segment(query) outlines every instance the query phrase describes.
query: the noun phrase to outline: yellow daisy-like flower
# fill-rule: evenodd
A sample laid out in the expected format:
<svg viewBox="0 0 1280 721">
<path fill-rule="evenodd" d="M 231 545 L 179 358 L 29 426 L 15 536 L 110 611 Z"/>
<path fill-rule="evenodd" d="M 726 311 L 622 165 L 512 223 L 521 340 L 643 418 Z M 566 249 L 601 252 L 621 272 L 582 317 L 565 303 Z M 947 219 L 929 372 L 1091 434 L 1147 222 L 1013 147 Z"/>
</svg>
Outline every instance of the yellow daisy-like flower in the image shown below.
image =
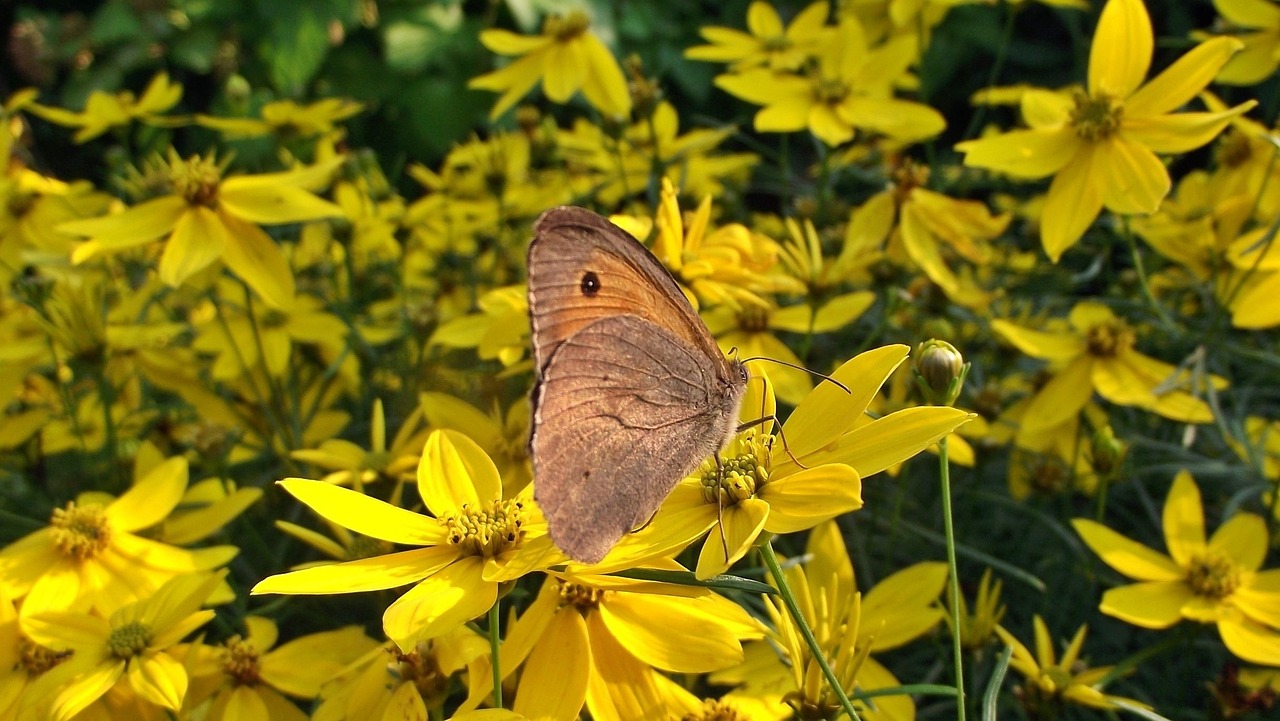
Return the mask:
<svg viewBox="0 0 1280 721">
<path fill-rule="evenodd" d="M 529 493 L 504 500 L 501 480 L 492 461 L 473 441 L 453 431 L 441 430 L 429 435 L 418 470 L 418 491 L 431 516 L 417 514 L 345 488 L 318 481 L 294 478 L 279 484 L 325 519 L 366 536 L 416 548 L 375 557 L 315 567 L 272 576 L 258 583 L 250 593 L 323 594 L 359 592 L 413 585 L 383 615 L 384 632 L 404 650 L 411 649 L 418 640 L 441 634 L 486 612 L 497 599 L 499 584 L 563 560 L 546 534 L 546 524 Z"/>
<path fill-rule="evenodd" d="M 1186 423 L 1207 423 L 1213 420 L 1212 410 L 1202 399 L 1184 390 L 1165 390 L 1161 387 L 1184 385 L 1202 381 L 1190 377 L 1188 372 L 1144 355 L 1136 350 L 1137 332 L 1102 303 L 1088 301 L 1077 304 L 1070 313 L 1070 328 L 1055 332 L 1028 329 L 1000 319 L 992 321 L 993 330 L 1024 353 L 1053 363 L 1054 377 L 1038 391 L 1023 415 L 1023 432 L 1037 433 L 1067 421 L 1085 407 L 1095 392 L 1113 403 L 1150 409 L 1163 417 Z M 1226 388 L 1226 379 L 1212 376 L 1203 380 L 1218 389 Z M 1203 388 L 1193 386 L 1192 391 L 1200 392 Z"/>
<path fill-rule="evenodd" d="M 104 616 L 127 604 L 143 599 L 171 578 L 213 570 L 229 562 L 239 551 L 231 545 L 188 551 L 138 535 L 162 522 L 177 506 L 187 486 L 188 464 L 184 457 L 176 457 L 140 471 L 132 487 L 118 498 L 103 503 L 102 494 L 87 495 L 54 510 L 48 527 L 35 531 L 0 550 L 0 585 L 11 598 L 25 598 L 21 611 L 24 619 L 34 614 L 65 610 L 94 610 Z"/>
<path fill-rule="evenodd" d="M 568 719 L 577 717 L 584 705 L 596 719 L 647 719 L 662 703 L 653 668 L 680 673 L 699 673 L 725 668 L 742 661 L 741 639 L 759 639 L 764 631 L 742 607 L 704 588 L 607 576 L 557 574 L 547 578 L 535 600 L 508 629 L 501 651 L 503 677 L 523 666 L 512 710 L 530 718 Z M 661 564 L 670 570 L 682 570 L 676 563 Z M 480 693 L 484 694 L 492 686 L 489 678 Z"/>
<path fill-rule="evenodd" d="M 1183 620 L 1216 624 L 1226 646 L 1236 656 L 1255 663 L 1274 664 L 1280 657 L 1280 569 L 1260 570 L 1269 546 L 1266 524 L 1258 514 L 1237 512 L 1206 540 L 1200 492 L 1189 472 L 1181 471 L 1174 480 L 1163 510 L 1164 536 L 1169 555 L 1156 552 L 1094 521 L 1074 518 L 1073 525 L 1086 544 L 1116 571 L 1139 582 L 1105 591 L 1100 607 L 1102 612 L 1141 627 L 1163 630 Z"/>
<path fill-rule="evenodd" d="M 76 143 L 83 143 L 98 137 L 114 127 L 126 125 L 136 119 L 155 124 L 161 122 L 160 115 L 178 103 L 183 93 L 183 87 L 179 84 L 170 82 L 168 75 L 162 72 L 154 76 L 141 96 L 136 98 L 130 90 L 115 94 L 98 91 L 91 92 L 83 111 L 78 112 L 32 103 L 26 106 L 34 114 L 56 124 L 79 128 L 73 138 Z"/>
<path fill-rule="evenodd" d="M 215 617 L 214 610 L 200 610 L 221 581 L 225 573 L 185 575 L 172 579 L 144 599 L 118 608 L 106 619 L 84 613 L 42 613 L 25 620 L 23 626 L 32 640 L 52 650 L 73 652 L 69 659 L 37 679 L 29 697 L 38 708 L 39 718 L 67 721 L 108 693 L 120 680 L 126 680 L 132 692 L 151 704 L 177 712 L 186 694 L 190 678 L 183 664 L 168 652 L 171 647 Z"/>
<path fill-rule="evenodd" d="M 1038 614 L 1034 618 L 1035 654 L 1004 628 L 997 626 L 995 630 L 1003 642 L 1013 649 L 1010 666 L 1025 677 L 1019 700 L 1032 718 L 1054 718 L 1060 713 L 1064 705 L 1073 704 L 1102 709 L 1115 709 L 1124 706 L 1140 708 L 1150 708 L 1145 704 L 1132 699 L 1106 694 L 1097 685 L 1112 672 L 1112 666 L 1088 668 L 1080 657 L 1087 630 L 1086 626 L 1080 626 L 1059 660 L 1047 626 Z"/>
<path fill-rule="evenodd" d="M 999 625 L 1005 614 L 1007 609 L 1001 598 L 1003 583 L 1001 579 L 993 579 L 992 569 L 988 567 L 984 571 L 976 591 L 972 610 L 963 594 L 959 596 L 959 611 L 961 646 L 967 651 L 979 654 L 988 646 L 996 641 Z M 943 598 L 949 612 L 944 615 L 944 619 L 948 626 L 955 633 L 950 607 L 950 594 Z"/>
<path fill-rule="evenodd" d="M 278 627 L 270 620 L 256 615 L 245 618 L 246 634 L 232 636 L 219 645 L 194 644 L 184 650 L 175 648 L 174 655 L 182 658 L 191 678 L 184 708 L 193 711 L 205 707 L 201 717 L 210 721 L 305 721 L 309 717 L 287 698 L 312 699 L 319 695 L 322 685 L 338 675 L 350 663 L 377 645 L 359 626 L 353 626 L 301 636 L 277 647 Z"/>
<path fill-rule="evenodd" d="M 368 450 L 350 441 L 338 438 L 324 439 L 317 448 L 297 450 L 289 454 L 296 460 L 331 471 L 320 480 L 362 491 L 365 485 L 383 479 L 401 481 L 410 479 L 420 460 L 420 452 L 424 438 L 421 433 L 415 432 L 417 415 L 404 425 L 388 448 L 386 423 L 381 398 L 375 399 L 370 428 L 370 441 Z"/>
<path fill-rule="evenodd" d="M 751 549 L 762 532 L 778 534 L 797 532 L 861 507 L 862 478 L 877 473 L 922 451 L 969 419 L 970 414 L 952 408 L 930 407 L 904 409 L 873 420 L 863 414 L 884 381 L 907 356 L 906 346 L 887 346 L 861 354 L 842 365 L 831 376 L 849 388 L 850 393 L 830 383 L 819 384 L 791 413 L 778 436 L 770 434 L 768 425 L 747 430 L 720 453 L 720 464 L 709 458 L 692 475 L 678 484 L 647 528 L 624 538 L 596 569 L 634 567 L 639 561 L 679 549 L 706 533 L 696 568 L 697 578 L 705 579 L 725 571 Z M 767 384 L 763 395 L 752 382 L 744 399 L 741 418 L 748 422 L 770 417 L 775 412 L 774 400 Z"/>
<path fill-rule="evenodd" d="M 74 653 L 68 650 L 57 651 L 34 642 L 21 630 L 18 611 L 14 604 L 0 587 L 0 718 L 17 718 L 19 709 L 33 705 L 27 697 L 27 692 L 38 678 L 53 668 L 69 659 Z"/>
<path fill-rule="evenodd" d="M 717 86 L 736 97 L 765 107 L 755 115 L 754 129 L 764 132 L 790 132 L 808 129 L 827 145 L 838 146 L 850 140 L 857 129 L 880 133 L 899 141 L 916 141 L 935 135 L 945 129 L 945 119 L 929 106 L 893 98 L 893 86 L 916 58 L 916 41 L 910 37 L 890 41 L 876 48 L 871 47 L 860 24 L 852 16 L 842 20 L 835 30 L 821 45 L 816 66 L 811 74 L 805 76 L 759 68 L 736 74 L 719 75 L 715 81 Z"/>
<path fill-rule="evenodd" d="M 618 118 L 627 116 L 632 107 L 626 80 L 616 60 L 606 46 L 589 30 L 590 21 L 585 13 L 575 11 L 565 16 L 549 16 L 544 22 L 541 35 L 529 37 L 498 29 L 485 30 L 479 36 L 483 45 L 500 55 L 521 56 L 502 69 L 471 79 L 469 86 L 503 93 L 490 113 L 491 120 L 498 118 L 531 90 L 540 81 L 547 98 L 558 104 L 566 103 L 578 89 L 593 107 L 608 116 Z"/>
<path fill-rule="evenodd" d="M 1212 113 L 1174 113 L 1207 85 L 1241 44 L 1232 38 L 1216 38 L 1198 45 L 1145 85 L 1154 44 L 1150 20 L 1142 0 L 1109 0 L 1102 12 L 1092 44 L 1086 90 L 1071 97 L 1050 91 L 1028 91 L 1022 96 L 1022 115 L 1031 128 L 957 144 L 967 165 L 986 168 L 1029 179 L 1052 177 L 1041 220 L 1041 237 L 1045 251 L 1054 262 L 1077 241 L 1104 207 L 1120 215 L 1153 213 L 1172 186 L 1169 173 L 1157 155 L 1183 153 L 1208 143 L 1234 118 L 1257 104 L 1251 100 L 1227 111 Z"/>
<path fill-rule="evenodd" d="M 1267 0 L 1213 0 L 1213 5 L 1231 29 L 1242 31 L 1229 36 L 1243 43 L 1242 50 L 1226 64 L 1216 78 L 1217 82 L 1230 85 L 1255 85 L 1269 78 L 1280 66 L 1280 6 Z"/>
<path fill-rule="evenodd" d="M 701 27 L 698 33 L 711 44 L 689 48 L 685 52 L 685 57 L 695 60 L 729 63 L 732 70 L 737 71 L 763 66 L 776 70 L 797 70 L 816 55 L 824 37 L 832 31 L 826 25 L 830 6 L 825 1 L 815 2 L 796 14 L 789 25 L 785 26 L 774 7 L 763 0 L 755 0 L 748 8 L 746 21 L 748 32 L 717 26 Z"/>
<path fill-rule="evenodd" d="M 272 307 L 286 308 L 294 297 L 294 280 L 286 254 L 258 224 L 296 223 L 342 214 L 342 208 L 313 194 L 345 160 L 337 158 L 297 170 L 251 176 L 222 177 L 226 168 L 212 156 L 183 159 L 171 148 L 166 168 L 169 194 L 148 200 L 119 214 L 65 223 L 58 229 L 90 239 L 73 251 L 72 262 L 81 263 L 99 254 L 142 246 L 162 239 L 165 243 L 158 269 L 162 281 L 175 288 L 220 259 Z"/>
<path fill-rule="evenodd" d="M 219 117 L 200 114 L 195 115 L 197 124 L 219 131 L 230 138 L 255 137 L 275 133 L 288 137 L 306 138 L 333 132 L 336 123 L 360 113 L 364 108 L 363 104 L 342 98 L 326 98 L 303 106 L 292 100 L 283 100 L 271 102 L 261 106 L 260 119 Z"/>
</svg>

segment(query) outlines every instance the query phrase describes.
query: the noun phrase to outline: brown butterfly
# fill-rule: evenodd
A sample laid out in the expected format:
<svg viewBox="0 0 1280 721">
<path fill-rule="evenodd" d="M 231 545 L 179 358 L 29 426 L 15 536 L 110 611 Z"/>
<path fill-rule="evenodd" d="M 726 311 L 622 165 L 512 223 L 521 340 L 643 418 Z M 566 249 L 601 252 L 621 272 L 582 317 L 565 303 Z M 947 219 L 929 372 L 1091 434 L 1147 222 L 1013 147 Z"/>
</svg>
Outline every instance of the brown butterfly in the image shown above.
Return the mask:
<svg viewBox="0 0 1280 721">
<path fill-rule="evenodd" d="M 548 520 L 551 538 L 571 559 L 591 564 L 600 561 L 623 535 L 648 521 L 674 486 L 708 456 L 719 451 L 733 437 L 748 376 L 742 363 L 725 357 L 672 276 L 644 246 L 604 218 L 583 208 L 559 207 L 544 213 L 535 224 L 528 256 L 528 294 L 537 380 L 533 390 L 530 446 L 536 497 Z"/>
</svg>

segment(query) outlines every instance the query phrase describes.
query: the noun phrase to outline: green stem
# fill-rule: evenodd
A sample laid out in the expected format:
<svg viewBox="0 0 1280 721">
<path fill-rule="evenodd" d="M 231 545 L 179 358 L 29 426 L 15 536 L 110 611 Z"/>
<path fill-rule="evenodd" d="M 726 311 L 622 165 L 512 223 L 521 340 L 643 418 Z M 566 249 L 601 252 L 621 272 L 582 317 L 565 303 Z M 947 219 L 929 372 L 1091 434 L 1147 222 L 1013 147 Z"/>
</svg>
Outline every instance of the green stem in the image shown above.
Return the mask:
<svg viewBox="0 0 1280 721">
<path fill-rule="evenodd" d="M 938 444 L 939 448 L 940 478 L 949 575 L 950 609 L 953 633 L 952 637 L 955 684 L 957 695 L 957 721 L 966 721 L 966 708 L 960 616 L 960 590 L 957 571 L 956 548 L 953 522 L 947 438 L 943 438 Z"/>
<path fill-rule="evenodd" d="M 787 609 L 823 673 L 828 683 L 839 699 L 842 707 L 852 721 L 860 721 L 851 701 L 832 669 L 807 622 L 803 616 L 772 548 L 771 541 L 766 541 L 758 546 L 765 564 L 774 580 Z"/>
<path fill-rule="evenodd" d="M 500 607 L 500 598 L 496 598 L 488 613 L 488 631 L 491 653 L 491 664 L 493 683 L 494 708 L 503 708 L 502 677 L 500 659 L 500 635 L 499 631 Z"/>
<path fill-rule="evenodd" d="M 1161 304 L 1157 301 L 1149 284 L 1148 278 L 1142 256 L 1130 227 L 1129 216 L 1121 216 L 1123 235 L 1129 249 L 1142 291 L 1149 304 L 1166 328 L 1173 328 L 1175 324 Z"/>
</svg>

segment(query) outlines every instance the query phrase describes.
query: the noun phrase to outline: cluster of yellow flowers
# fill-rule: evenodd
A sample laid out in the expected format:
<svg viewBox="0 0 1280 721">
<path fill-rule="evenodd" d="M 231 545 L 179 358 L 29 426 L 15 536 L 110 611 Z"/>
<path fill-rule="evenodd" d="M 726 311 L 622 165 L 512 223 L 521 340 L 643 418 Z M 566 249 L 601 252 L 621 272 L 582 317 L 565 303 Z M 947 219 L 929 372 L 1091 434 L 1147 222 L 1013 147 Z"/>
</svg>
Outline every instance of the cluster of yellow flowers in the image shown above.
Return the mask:
<svg viewBox="0 0 1280 721">
<path fill-rule="evenodd" d="M 755 132 L 811 135 L 816 166 L 796 171 L 788 156 L 742 151 L 735 127 L 692 128 L 636 58 L 621 64 L 581 10 L 546 18 L 540 35 L 485 29 L 479 42 L 508 61 L 470 84 L 499 94 L 486 133 L 456 147 L 439 163 L 389 178 L 369 152 L 351 148 L 342 123 L 365 109 L 353 100 L 270 101 L 253 118 L 178 114 L 185 88 L 160 72 L 140 94 L 94 92 L 79 112 L 39 103 L 36 91 L 15 92 L 0 109 L 0 386 L 0 719 L 92 720 L 595 719 L 915 719 L 917 702 L 976 710 L 966 692 L 1011 667 L 1022 677 L 1005 702 L 1050 719 L 1065 705 L 1155 713 L 1168 689 L 1129 684 L 1122 697 L 1105 689 L 1189 636 L 1163 631 L 1188 620 L 1219 632 L 1184 653 L 1205 653 L 1188 688 L 1209 685 L 1223 717 L 1268 708 L 1280 691 L 1280 409 L 1271 390 L 1280 313 L 1280 143 L 1248 99 L 1230 107 L 1205 88 L 1273 80 L 1280 60 L 1280 5 L 1264 0 L 1214 0 L 1224 22 L 1149 81 L 1155 38 L 1143 0 L 1106 0 L 1081 80 L 1071 88 L 992 87 L 974 102 L 1017 105 L 1025 126 L 938 145 L 948 119 L 919 97 L 921 60 L 956 1 L 809 3 L 785 22 L 772 3 L 754 0 L 740 29 L 708 26 L 686 58 L 726 65 L 713 85 L 749 105 Z M 527 450 L 531 372 L 523 253 L 534 218 L 558 204 L 592 205 L 648 246 L 686 292 L 720 345 L 753 360 L 740 434 L 675 488 L 655 516 L 594 566 L 573 562 L 553 545 L 533 494 Z M 141 157 L 110 186 L 46 175 L 32 151 L 34 123 L 72 129 L 75 144 L 196 126 L 222 139 L 219 149 Z M 1154 633 L 1131 658 L 1089 668 L 1085 616 L 1068 616 L 1060 598 Z M 939 505 L 908 493 L 906 461 L 926 450 L 938 454 L 948 536 L 935 536 Z M 931 637 L 954 640 L 955 674 L 881 656 Z M 1032 568 L 994 504 L 1060 542 Z M 753 172 L 783 173 L 782 203 L 748 211 Z M 242 168 L 231 148 L 247 137 L 274 148 L 273 167 Z M 957 465 L 970 507 L 951 538 L 950 468 Z M 1018 596 L 1021 628 L 1005 628 L 1004 580 L 1048 594 Z M 1214 479 L 1207 504 L 1187 467 Z M 867 543 L 880 534 L 887 557 L 868 562 Z M 1064 621 L 1072 639 L 1060 650 L 1049 625 Z M 856 198 L 844 192 L 853 176 L 873 179 Z M 536 87 L 559 116 L 526 102 Z M 1093 267 L 1064 267 L 1093 247 Z M 1143 543 L 1162 529 L 1167 555 Z M 1206 541 L 1206 510 L 1224 519 Z M 1063 12 L 1088 11 L 1087 2 L 1059 0 Z M 831 377 L 815 385 L 804 365 Z"/>
</svg>

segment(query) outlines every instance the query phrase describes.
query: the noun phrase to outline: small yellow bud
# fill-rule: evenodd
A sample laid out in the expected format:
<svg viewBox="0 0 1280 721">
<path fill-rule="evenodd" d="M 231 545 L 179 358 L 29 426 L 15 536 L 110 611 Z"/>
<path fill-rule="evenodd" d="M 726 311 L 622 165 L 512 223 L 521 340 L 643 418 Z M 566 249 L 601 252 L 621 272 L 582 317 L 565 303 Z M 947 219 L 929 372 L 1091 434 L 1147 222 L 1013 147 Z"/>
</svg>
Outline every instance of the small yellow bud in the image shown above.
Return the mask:
<svg viewBox="0 0 1280 721">
<path fill-rule="evenodd" d="M 932 339 L 923 343 L 918 347 L 915 359 L 915 366 L 918 382 L 928 401 L 935 405 L 952 405 L 959 394 L 964 377 L 967 373 L 967 365 L 959 351 L 948 342 Z"/>
</svg>

